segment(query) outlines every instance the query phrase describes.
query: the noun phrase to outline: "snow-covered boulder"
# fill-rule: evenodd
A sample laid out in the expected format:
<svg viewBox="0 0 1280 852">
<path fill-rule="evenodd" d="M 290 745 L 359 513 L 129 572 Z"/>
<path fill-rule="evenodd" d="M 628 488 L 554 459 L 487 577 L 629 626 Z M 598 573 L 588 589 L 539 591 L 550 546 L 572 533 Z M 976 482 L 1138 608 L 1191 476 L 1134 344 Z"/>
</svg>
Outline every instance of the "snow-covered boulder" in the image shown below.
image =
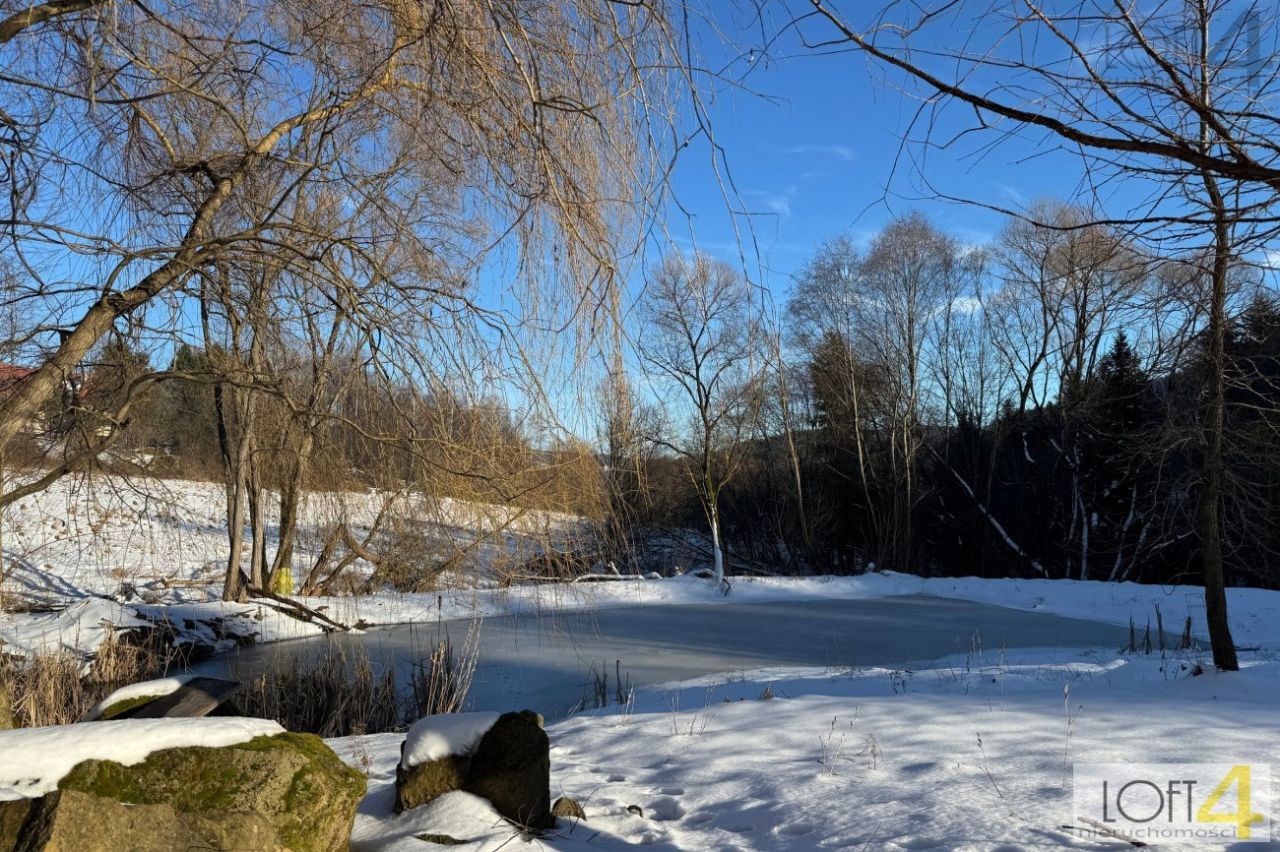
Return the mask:
<svg viewBox="0 0 1280 852">
<path fill-rule="evenodd" d="M 9 801 L 0 801 L 0 849 L 64 849 L 87 850 L 202 848 L 273 850 L 346 850 L 357 805 L 365 792 L 364 777 L 342 763 L 318 736 L 282 733 L 274 723 L 245 719 L 166 719 L 87 723 L 55 729 L 7 732 L 0 736 L 0 754 L 8 744 L 22 748 L 17 735 L 34 733 L 46 749 L 47 760 L 32 762 L 39 779 L 5 779 Z M 177 732 L 185 726 L 192 741 L 225 742 L 219 747 L 196 745 L 163 747 L 183 735 Z M 115 760 L 98 755 L 80 761 L 80 755 L 119 750 Z M 235 740 L 230 723 L 238 723 L 248 735 Z M 11 798 L 19 790 L 37 794 L 31 798 Z M 260 734 L 250 729 L 253 723 L 273 729 Z M 127 752 L 128 743 L 146 756 Z M 148 740 L 161 746 L 147 750 Z"/>
<path fill-rule="evenodd" d="M 495 712 L 472 712 L 426 716 L 413 724 L 407 733 L 402 750 L 400 766 L 407 769 L 435 761 L 447 756 L 461 756 L 469 754 L 499 719 L 499 714 Z"/>
<path fill-rule="evenodd" d="M 247 743 L 258 737 L 282 734 L 284 729 L 272 720 L 240 718 L 195 719 L 160 719 L 100 721 L 67 726 L 56 726 L 0 731 L 0 800 L 37 797 L 56 791 L 60 782 L 80 763 L 91 760 L 130 766 L 142 763 L 156 751 L 192 747 L 217 748 Z"/>
<path fill-rule="evenodd" d="M 172 694 L 196 677 L 192 673 L 173 676 L 130 684 L 113 691 L 85 714 L 84 721 L 111 720 L 126 712 L 151 701 Z"/>
<path fill-rule="evenodd" d="M 402 811 L 423 805 L 451 792 L 461 790 L 489 800 L 500 815 L 521 826 L 540 830 L 552 826 L 549 790 L 549 742 L 539 714 L 526 710 L 502 715 L 474 713 L 427 717 L 414 725 L 406 738 L 396 780 L 396 811 Z"/>
</svg>

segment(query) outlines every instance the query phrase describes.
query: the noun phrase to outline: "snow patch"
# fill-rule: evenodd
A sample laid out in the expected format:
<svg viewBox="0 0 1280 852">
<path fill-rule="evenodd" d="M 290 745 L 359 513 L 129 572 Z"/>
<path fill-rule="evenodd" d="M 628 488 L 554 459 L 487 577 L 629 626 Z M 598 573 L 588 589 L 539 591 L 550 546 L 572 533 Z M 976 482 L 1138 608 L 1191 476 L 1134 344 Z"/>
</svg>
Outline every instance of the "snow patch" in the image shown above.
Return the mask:
<svg viewBox="0 0 1280 852">
<path fill-rule="evenodd" d="M 145 626 L 150 623 L 139 618 L 133 609 L 111 600 L 90 597 L 79 599 L 54 612 L 11 614 L 0 620 L 0 646 L 11 646 L 6 651 L 35 655 L 45 655 L 63 652 L 78 653 L 97 648 L 112 633 L 119 629 Z"/>
<path fill-rule="evenodd" d="M 499 714 L 495 712 L 475 712 L 467 713 L 434 715 L 418 720 L 410 729 L 406 737 L 401 765 L 407 768 L 430 762 L 449 755 L 462 755 L 472 750 L 498 719 Z"/>
<path fill-rule="evenodd" d="M 1203 654 L 1133 655 L 1048 648 L 1005 651 L 993 649 L 943 658 L 933 666 L 907 672 L 890 668 L 767 670 L 639 690 L 633 707 L 588 713 L 550 724 L 552 794 L 574 797 L 587 810 L 588 822 L 576 827 L 569 822 L 538 842 L 542 849 L 570 852 L 622 849 L 645 843 L 661 849 L 813 850 L 825 848 L 967 850 L 1127 847 L 1088 840 L 1072 829 L 1071 770 L 1074 762 L 1279 762 L 1280 720 L 1274 709 L 1280 690 L 1280 662 L 1247 655 L 1243 672 L 1192 674 L 1208 665 Z M 351 847 L 356 850 L 422 850 L 414 835 L 434 831 L 470 842 L 462 848 L 492 850 L 520 847 L 519 833 L 474 796 L 457 792 L 401 814 L 393 813 L 400 736 L 384 734 L 328 741 L 342 759 L 369 776 L 369 793 L 356 817 Z M 1254 792 L 1260 811 L 1277 812 L 1280 788 Z M 1209 848 L 1202 842 L 1160 843 L 1161 851 L 1192 852 Z M 776 698 L 757 700 L 768 682 Z"/>
<path fill-rule="evenodd" d="M 258 736 L 273 736 L 285 732 L 280 725 L 271 720 L 227 717 L 196 719 L 167 718 L 161 719 L 134 719 L 81 723 L 73 725 L 0 731 L 0 801 L 38 797 L 56 790 L 59 782 L 78 764 L 87 760 L 107 760 L 127 765 L 142 763 L 152 752 L 177 747 L 223 747 L 247 742 Z"/>
</svg>

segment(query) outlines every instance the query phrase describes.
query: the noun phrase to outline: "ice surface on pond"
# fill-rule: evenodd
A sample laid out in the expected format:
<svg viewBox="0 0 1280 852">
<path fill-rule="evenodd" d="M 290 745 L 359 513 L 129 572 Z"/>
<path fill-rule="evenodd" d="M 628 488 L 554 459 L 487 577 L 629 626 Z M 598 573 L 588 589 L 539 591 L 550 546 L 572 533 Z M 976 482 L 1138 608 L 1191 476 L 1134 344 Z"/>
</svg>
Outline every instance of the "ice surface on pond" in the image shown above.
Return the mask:
<svg viewBox="0 0 1280 852">
<path fill-rule="evenodd" d="M 816 666 L 838 669 L 869 665 L 906 666 L 973 651 L 999 652 L 1003 648 L 1043 648 L 1120 647 L 1129 641 L 1126 628 L 957 600 L 915 596 L 865 600 L 795 600 L 737 604 L 623 607 L 597 611 L 492 617 L 482 622 L 479 663 L 470 696 L 471 709 L 502 711 L 530 708 L 551 719 L 564 717 L 576 708 L 597 706 L 600 691 L 611 705 L 624 696 L 628 688 L 731 672 L 782 666 Z M 349 648 L 362 643 L 378 667 L 395 666 L 406 683 L 414 664 L 445 633 L 459 646 L 471 625 L 470 621 L 443 621 L 437 624 L 408 626 L 372 631 L 360 636 L 339 636 L 247 648 L 199 667 L 202 672 L 225 676 L 229 663 L 247 675 L 273 665 L 304 666 L 306 655 L 322 652 L 330 642 Z"/>
</svg>

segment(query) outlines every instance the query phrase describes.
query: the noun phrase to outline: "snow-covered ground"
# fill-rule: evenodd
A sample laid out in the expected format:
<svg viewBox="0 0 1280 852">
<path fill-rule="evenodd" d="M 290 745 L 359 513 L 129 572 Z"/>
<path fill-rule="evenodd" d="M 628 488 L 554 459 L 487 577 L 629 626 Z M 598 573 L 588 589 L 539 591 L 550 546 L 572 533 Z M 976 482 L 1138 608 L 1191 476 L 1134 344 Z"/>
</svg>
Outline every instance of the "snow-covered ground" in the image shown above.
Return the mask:
<svg viewBox="0 0 1280 852">
<path fill-rule="evenodd" d="M 227 550 L 225 489 L 215 482 L 98 476 L 62 478 L 48 489 L 5 508 L 1 517 L 8 591 L 36 601 L 92 594 L 113 596 L 130 595 L 153 601 L 204 600 L 209 589 L 219 587 Z M 445 577 L 448 585 L 491 585 L 511 561 L 530 554 L 534 541 L 554 541 L 580 532 L 580 520 L 568 515 L 465 502 L 447 498 L 437 499 L 372 492 L 324 492 L 308 494 L 300 513 L 299 538 L 293 565 L 296 583 L 300 583 L 323 546 L 327 532 L 341 521 L 359 538 L 367 532 L 387 500 L 391 502 L 383 527 L 402 529 L 409 525 L 428 538 L 442 562 L 455 556 L 461 569 Z M 362 575 L 370 567 L 358 559 L 352 573 Z M 274 530 L 268 529 L 268 548 L 275 546 Z"/>
<path fill-rule="evenodd" d="M 917 669 L 883 667 L 759 670 L 641 689 L 630 705 L 579 715 L 551 724 L 553 796 L 568 794 L 583 803 L 588 818 L 537 842 L 541 849 L 613 849 L 640 843 L 662 849 L 1014 850 L 1039 848 L 1124 849 L 1127 843 L 1075 837 L 1069 828 L 1072 763 L 1155 762 L 1274 763 L 1280 760 L 1280 592 L 1230 589 L 1231 628 L 1246 651 L 1244 672 L 1214 673 L 1203 651 L 1124 655 L 1115 648 L 976 650 Z M 215 618 L 260 641 L 314 635 L 320 628 L 283 616 L 263 602 L 234 606 L 210 600 L 222 538 L 217 486 L 171 482 L 174 498 L 160 507 L 118 488 L 109 499 L 68 490 L 25 501 L 5 521 L 6 554 L 19 559 L 13 582 L 66 607 L 58 612 L 5 615 L 0 623 L 4 651 L 92 650 L 111 626 L 168 618 L 189 633 L 215 639 Z M 1158 606 L 1167 633 L 1179 634 L 1188 616 L 1197 637 L 1205 634 L 1200 588 L 1087 582 L 928 578 L 876 572 L 858 577 L 736 578 L 728 598 L 699 578 L 500 588 L 484 580 L 438 594 L 313 598 L 306 602 L 340 622 L 370 626 L 510 613 L 619 607 L 813 600 L 864 600 L 912 594 L 977 601 L 1028 611 L 1155 629 Z M 371 778 L 355 831 L 355 848 L 425 848 L 412 835 L 433 831 L 467 839 L 471 849 L 506 849 L 515 834 L 483 801 L 459 792 L 400 816 L 392 815 L 393 781 L 404 735 L 386 734 L 331 741 L 342 757 Z M 153 591 L 150 602 L 119 596 L 124 581 Z M 457 526 L 478 525 L 475 507 L 457 506 Z M 1275 792 L 1267 789 L 1258 802 L 1275 811 Z"/>
<path fill-rule="evenodd" d="M 784 849 L 933 850 L 1126 849 L 1128 844 L 1076 836 L 1071 829 L 1072 762 L 1280 763 L 1280 663 L 1254 656 L 1241 674 L 1193 673 L 1197 658 L 1029 651 L 1003 657 L 953 657 L 928 670 L 764 671 L 643 690 L 631 707 L 577 716 L 552 725 L 552 796 L 569 795 L 583 804 L 588 819 L 579 825 L 564 821 L 539 849 L 618 849 L 632 845 L 681 850 Z M 461 792 L 397 817 L 390 812 L 402 736 L 390 734 L 330 741 L 346 761 L 370 775 L 370 792 L 358 816 L 353 849 L 422 849 L 412 835 L 430 831 L 473 841 L 463 849 L 507 849 L 515 833 L 484 802 Z M 1254 804 L 1272 813 L 1280 802 L 1272 791 L 1258 791 Z M 1163 849 L 1223 848 L 1201 843 Z"/>
<path fill-rule="evenodd" d="M 266 641 L 317 635 L 322 628 L 281 614 L 267 602 L 238 605 L 217 602 L 225 543 L 222 488 L 215 483 L 161 480 L 135 481 L 99 476 L 86 482 L 71 477 L 6 509 L 2 521 L 7 591 L 65 608 L 57 612 L 0 615 L 0 641 L 9 653 L 95 648 L 106 635 L 107 625 L 128 626 L 142 619 L 168 621 L 180 631 L 214 644 L 224 632 Z M 444 500 L 430 506 L 431 525 L 469 543 L 481 532 L 502 528 L 494 542 L 470 553 L 467 572 L 450 577 L 449 587 L 436 594 L 394 593 L 307 599 L 307 604 L 345 625 L 375 626 L 514 613 L 623 606 L 817 599 L 867 599 L 911 593 L 955 598 L 1124 625 L 1155 626 L 1155 607 L 1160 607 L 1166 631 L 1177 635 L 1190 615 L 1196 635 L 1205 636 L 1202 591 L 1196 586 L 1145 586 L 1131 583 L 919 577 L 894 573 L 874 573 L 855 577 L 737 578 L 727 599 L 709 584 L 692 577 L 606 583 L 501 587 L 494 568 L 524 551 L 532 538 L 572 534 L 577 522 L 570 516 L 535 512 L 512 519 L 507 509 Z M 357 531 L 371 522 L 382 502 L 377 494 L 313 494 L 305 508 L 296 571 L 300 574 L 318 549 L 322 530 L 340 516 Z M 1271 625 L 1280 620 L 1280 591 L 1230 589 L 1231 624 L 1238 644 L 1249 647 L 1279 647 Z M 402 510 L 408 515 L 423 508 L 414 502 Z"/>
</svg>

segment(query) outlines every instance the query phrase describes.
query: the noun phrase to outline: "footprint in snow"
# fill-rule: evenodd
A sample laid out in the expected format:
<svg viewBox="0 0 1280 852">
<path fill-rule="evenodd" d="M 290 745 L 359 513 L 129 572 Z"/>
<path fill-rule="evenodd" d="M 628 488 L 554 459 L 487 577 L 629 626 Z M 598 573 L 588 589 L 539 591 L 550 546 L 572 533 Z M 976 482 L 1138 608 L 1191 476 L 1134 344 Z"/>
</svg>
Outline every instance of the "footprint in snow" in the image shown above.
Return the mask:
<svg viewBox="0 0 1280 852">
<path fill-rule="evenodd" d="M 774 829 L 774 835 L 793 837 L 798 837 L 810 834 L 817 830 L 817 826 L 804 822 L 791 823 L 793 824 L 779 826 Z"/>
<path fill-rule="evenodd" d="M 928 771 L 937 768 L 938 764 L 935 762 L 927 762 L 922 762 L 905 765 L 901 767 L 901 771 L 910 773 L 914 773 Z"/>
<path fill-rule="evenodd" d="M 816 843 L 818 848 L 851 849 L 863 850 L 871 848 L 871 843 L 875 838 L 874 834 L 870 837 L 860 834 L 851 834 L 847 835 L 835 835 L 824 838 Z"/>
</svg>

